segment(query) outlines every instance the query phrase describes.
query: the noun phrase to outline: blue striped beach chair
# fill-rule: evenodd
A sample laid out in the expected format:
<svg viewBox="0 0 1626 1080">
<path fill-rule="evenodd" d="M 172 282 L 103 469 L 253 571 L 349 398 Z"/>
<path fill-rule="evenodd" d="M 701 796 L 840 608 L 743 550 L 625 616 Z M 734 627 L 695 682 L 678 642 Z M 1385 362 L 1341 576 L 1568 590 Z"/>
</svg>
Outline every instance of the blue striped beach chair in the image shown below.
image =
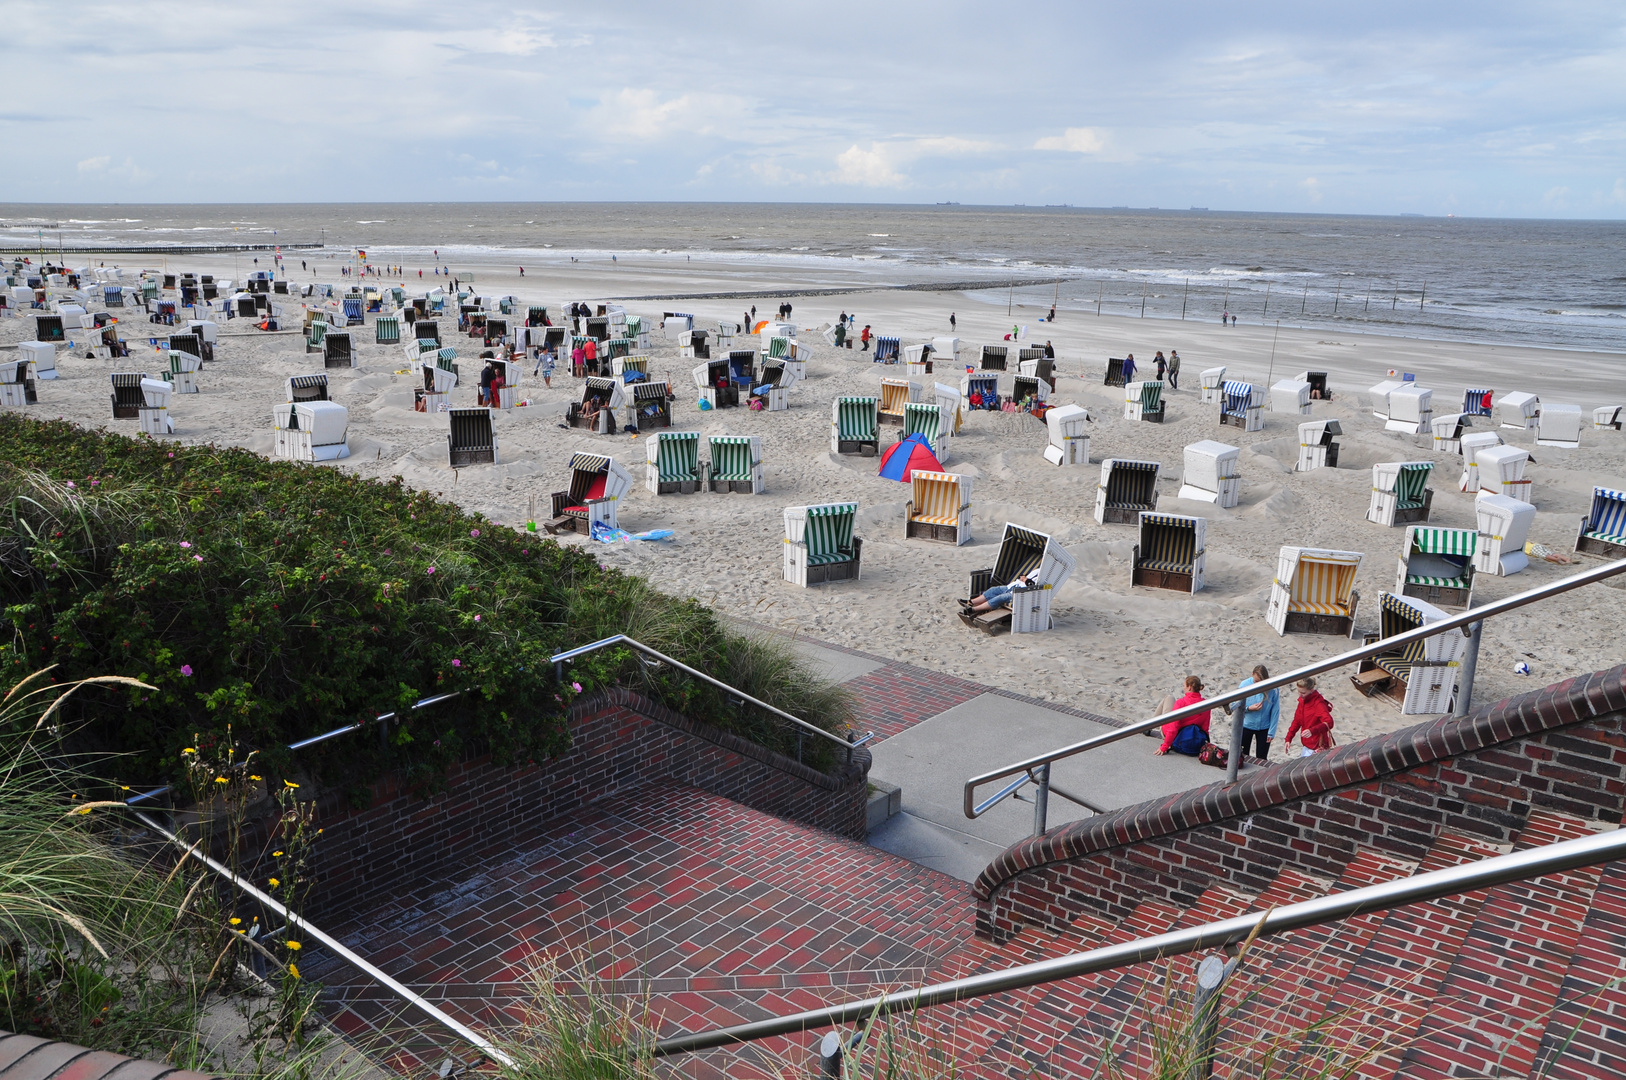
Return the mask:
<svg viewBox="0 0 1626 1080">
<path fill-rule="evenodd" d="M 691 431 L 661 431 L 649 436 L 646 447 L 647 460 L 646 485 L 651 492 L 657 495 L 677 493 L 690 494 L 700 491 L 703 479 L 699 456 L 700 433 Z"/>
<path fill-rule="evenodd" d="M 1611 559 L 1626 558 L 1626 492 L 1595 486 L 1592 505 L 1589 514 L 1582 520 L 1574 551 L 1598 555 Z"/>
<path fill-rule="evenodd" d="M 761 439 L 757 436 L 710 436 L 708 443 L 708 457 L 707 482 L 710 491 L 763 494 L 763 471 L 761 453 Z"/>
<path fill-rule="evenodd" d="M 1360 661 L 1357 673 L 1351 677 L 1355 687 L 1368 696 L 1381 694 L 1398 704 L 1403 715 L 1441 714 L 1449 711 L 1456 693 L 1461 659 L 1467 649 L 1467 639 L 1461 629 L 1453 629 Z M 1381 633 L 1364 637 L 1368 645 L 1447 618 L 1447 613 L 1424 600 L 1384 592 L 1379 596 Z"/>
<path fill-rule="evenodd" d="M 1464 393 L 1462 413 L 1471 416 L 1494 417 L 1494 391 L 1490 389 L 1474 388 L 1466 388 Z"/>
<path fill-rule="evenodd" d="M 897 363 L 900 356 L 900 342 L 898 337 L 877 335 L 874 339 L 874 349 L 873 362 L 878 363 Z"/>
<path fill-rule="evenodd" d="M 803 587 L 835 581 L 858 580 L 860 576 L 862 540 L 853 534 L 858 503 L 839 503 L 786 507 L 784 513 L 783 575 L 786 581 Z"/>
<path fill-rule="evenodd" d="M 1354 585 L 1363 554 L 1356 552 L 1288 546 L 1283 546 L 1279 553 L 1277 574 L 1272 584 L 1266 618 L 1278 634 L 1303 633 L 1353 637 L 1360 596 Z"/>
<path fill-rule="evenodd" d="M 355 324 L 364 322 L 363 309 L 364 300 L 360 297 L 347 297 L 342 298 L 342 312 L 348 324 Z"/>
<path fill-rule="evenodd" d="M 1240 427 L 1246 431 L 1260 431 L 1263 426 L 1263 391 L 1253 384 L 1240 381 L 1225 381 L 1221 389 L 1220 424 Z"/>
<path fill-rule="evenodd" d="M 1372 468 L 1371 500 L 1367 516 L 1368 521 L 1388 527 L 1428 521 L 1434 491 L 1427 486 L 1433 464 L 1429 462 L 1388 462 L 1375 464 Z"/>
<path fill-rule="evenodd" d="M 905 538 L 921 538 L 961 546 L 971 541 L 971 478 L 948 473 L 917 471 L 911 474 L 912 496 L 906 507 Z"/>
<path fill-rule="evenodd" d="M 1444 609 L 1464 610 L 1471 605 L 1478 537 L 1477 530 L 1453 529 L 1430 526 L 1411 526 L 1407 530 L 1398 563 L 1395 594 L 1419 598 Z"/>
<path fill-rule="evenodd" d="M 878 452 L 879 398 L 864 396 L 846 396 L 837 398 L 832 402 L 831 452 L 835 454 L 858 454 L 864 456 L 875 456 Z"/>
<path fill-rule="evenodd" d="M 1131 584 L 1191 593 L 1201 590 L 1204 582 L 1206 518 L 1142 512 L 1139 517 L 1139 541 L 1133 549 Z"/>
<path fill-rule="evenodd" d="M 1095 519 L 1098 524 L 1138 524 L 1140 513 L 1156 511 L 1158 498 L 1157 482 L 1161 466 L 1159 462 L 1109 458 L 1103 461 L 1095 508 Z"/>
<path fill-rule="evenodd" d="M 994 371 L 969 373 L 962 377 L 960 387 L 963 400 L 971 410 L 999 411 L 1000 397 L 998 389 L 998 372 Z"/>
</svg>

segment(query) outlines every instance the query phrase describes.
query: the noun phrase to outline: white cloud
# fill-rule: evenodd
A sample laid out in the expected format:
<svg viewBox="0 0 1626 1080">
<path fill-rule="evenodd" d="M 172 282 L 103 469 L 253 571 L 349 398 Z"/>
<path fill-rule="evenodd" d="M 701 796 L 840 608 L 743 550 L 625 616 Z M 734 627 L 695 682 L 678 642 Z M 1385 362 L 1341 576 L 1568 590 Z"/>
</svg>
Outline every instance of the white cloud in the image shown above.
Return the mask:
<svg viewBox="0 0 1626 1080">
<path fill-rule="evenodd" d="M 687 93 L 674 97 L 663 97 L 657 90 L 625 88 L 606 99 L 594 111 L 602 121 L 613 126 L 609 130 L 615 134 L 645 140 L 667 137 L 709 136 L 719 132 L 735 130 L 750 110 L 744 99 L 727 95 L 704 93 Z"/>
<path fill-rule="evenodd" d="M 1549 206 L 1561 209 L 1567 207 L 1570 190 L 1568 186 L 1556 186 L 1547 190 L 1542 197 L 1542 202 Z"/>
<path fill-rule="evenodd" d="M 836 157 L 837 171 L 829 178 L 829 182 L 871 187 L 903 187 L 909 179 L 893 168 L 888 158 L 887 144 L 873 143 L 868 151 L 855 144 Z"/>
<path fill-rule="evenodd" d="M 1302 181 L 1300 186 L 1304 188 L 1309 199 L 1313 203 L 1318 203 L 1322 200 L 1323 194 L 1319 181 L 1316 177 L 1309 177 Z"/>
<path fill-rule="evenodd" d="M 77 163 L 77 168 L 80 173 L 86 173 L 97 172 L 107 168 L 111 161 L 110 156 L 100 156 L 82 160 Z"/>
<path fill-rule="evenodd" d="M 1617 178 L 1610 196 L 1610 201 L 1615 203 L 1626 204 L 1626 178 Z"/>
<path fill-rule="evenodd" d="M 1094 128 L 1081 127 L 1066 129 L 1062 135 L 1040 138 L 1034 145 L 1034 149 L 1072 152 L 1086 154 L 1098 153 L 1104 148 L 1105 142 L 1101 134 Z"/>
<path fill-rule="evenodd" d="M 787 168 L 774 161 L 759 162 L 750 165 L 752 172 L 766 183 L 778 186 L 801 183 L 807 179 L 804 175 Z M 709 173 L 711 166 L 706 166 L 703 171 Z"/>
</svg>

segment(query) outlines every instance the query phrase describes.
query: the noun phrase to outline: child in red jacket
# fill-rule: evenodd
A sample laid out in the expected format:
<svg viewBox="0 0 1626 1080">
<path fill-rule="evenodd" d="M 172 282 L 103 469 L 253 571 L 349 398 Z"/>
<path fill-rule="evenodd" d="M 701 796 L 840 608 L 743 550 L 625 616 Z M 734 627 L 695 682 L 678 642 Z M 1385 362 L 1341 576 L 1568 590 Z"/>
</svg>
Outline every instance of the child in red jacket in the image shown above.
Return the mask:
<svg viewBox="0 0 1626 1080">
<path fill-rule="evenodd" d="M 1302 732 L 1303 757 L 1330 748 L 1336 744 L 1331 733 L 1334 725 L 1329 702 L 1316 688 L 1316 681 L 1311 677 L 1296 682 L 1299 698 L 1292 724 L 1286 736 L 1286 743 L 1290 745 L 1296 735 Z"/>
</svg>

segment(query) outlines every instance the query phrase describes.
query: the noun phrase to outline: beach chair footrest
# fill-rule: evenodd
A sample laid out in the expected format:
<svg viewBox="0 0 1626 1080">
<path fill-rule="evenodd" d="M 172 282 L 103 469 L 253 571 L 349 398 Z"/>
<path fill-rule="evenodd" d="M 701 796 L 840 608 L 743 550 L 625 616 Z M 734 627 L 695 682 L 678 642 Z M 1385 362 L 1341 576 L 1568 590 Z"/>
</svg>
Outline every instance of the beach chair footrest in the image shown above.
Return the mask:
<svg viewBox="0 0 1626 1080">
<path fill-rule="evenodd" d="M 855 454 L 872 457 L 878 453 L 878 440 L 854 440 L 838 439 L 838 453 L 845 455 Z"/>
<path fill-rule="evenodd" d="M 1290 611 L 1286 613 L 1283 632 L 1347 637 L 1351 636 L 1354 622 L 1352 616 Z"/>
<path fill-rule="evenodd" d="M 1626 558 L 1626 544 L 1618 543 L 1594 534 L 1582 534 L 1577 539 L 1574 549 L 1578 553 L 1594 554 L 1610 559 Z"/>
<path fill-rule="evenodd" d="M 1455 587 L 1423 584 L 1408 581 L 1403 588 L 1402 595 L 1417 598 L 1442 608 L 1465 610 L 1469 605 L 1471 594 L 1471 587 Z"/>
<path fill-rule="evenodd" d="M 1132 585 L 1164 589 L 1188 593 L 1192 592 L 1192 575 L 1190 571 L 1181 571 L 1153 568 L 1145 566 L 1136 566 L 1132 573 Z"/>
<path fill-rule="evenodd" d="M 959 540 L 959 530 L 957 524 L 945 524 L 921 520 L 909 519 L 906 523 L 906 538 L 918 538 L 958 545 Z"/>
</svg>

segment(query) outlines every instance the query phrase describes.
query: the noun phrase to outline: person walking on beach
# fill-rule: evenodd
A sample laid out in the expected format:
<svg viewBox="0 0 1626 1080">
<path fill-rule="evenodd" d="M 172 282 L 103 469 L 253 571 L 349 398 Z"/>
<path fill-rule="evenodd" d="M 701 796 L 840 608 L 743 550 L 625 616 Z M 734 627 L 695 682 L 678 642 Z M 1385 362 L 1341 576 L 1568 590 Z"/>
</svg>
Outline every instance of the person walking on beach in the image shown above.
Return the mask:
<svg viewBox="0 0 1626 1080">
<path fill-rule="evenodd" d="M 1171 349 L 1168 361 L 1168 376 L 1171 389 L 1178 389 L 1178 379 L 1180 367 L 1180 360 L 1177 350 Z"/>
<path fill-rule="evenodd" d="M 551 379 L 554 375 L 556 363 L 556 353 L 551 343 L 542 349 L 538 358 L 537 369 L 533 369 L 533 376 L 540 369 L 545 386 L 551 389 Z"/>
<path fill-rule="evenodd" d="M 750 309 L 751 320 L 750 325 L 754 331 L 756 319 L 757 310 L 756 305 L 753 304 Z"/>
<path fill-rule="evenodd" d="M 519 266 L 519 275 L 522 279 L 525 275 L 525 272 L 523 266 Z"/>
<path fill-rule="evenodd" d="M 867 323 L 862 330 L 860 335 L 861 347 L 861 351 L 868 351 L 871 335 L 871 327 Z"/>
<path fill-rule="evenodd" d="M 1305 678 L 1295 684 L 1299 697 L 1293 721 L 1286 736 L 1285 743 L 1290 744 L 1301 731 L 1302 758 L 1332 747 L 1337 743 L 1331 733 L 1334 725 L 1329 702 L 1318 691 L 1315 678 Z"/>
<path fill-rule="evenodd" d="M 1154 364 L 1156 372 L 1156 377 L 1159 382 L 1163 381 L 1166 374 L 1167 362 L 1162 351 L 1158 350 L 1154 358 Z"/>
<path fill-rule="evenodd" d="M 1049 309 L 1049 313 L 1047 321 L 1053 323 L 1056 318 L 1056 309 L 1054 305 Z"/>
<path fill-rule="evenodd" d="M 957 322 L 955 313 L 951 312 L 949 319 L 950 328 L 952 333 L 957 330 Z"/>
<path fill-rule="evenodd" d="M 1208 740 L 1211 714 L 1211 709 L 1163 726 L 1163 740 L 1155 754 L 1160 756 L 1165 755 L 1171 750 L 1187 756 L 1196 756 Z M 1165 711 L 1171 711 L 1199 703 L 1203 700 L 1203 685 L 1199 676 L 1191 675 L 1184 679 L 1185 693 Z"/>
<path fill-rule="evenodd" d="M 1241 750 L 1243 756 L 1250 756 L 1252 747 L 1257 749 L 1256 757 L 1261 760 L 1267 759 L 1270 743 L 1276 738 L 1279 720 L 1279 692 L 1273 689 L 1259 694 L 1249 696 L 1245 701 Z M 1262 664 L 1255 667 L 1251 677 L 1242 680 L 1238 687 L 1244 688 L 1269 678 L 1268 669 Z"/>
<path fill-rule="evenodd" d="M 834 344 L 837 349 L 845 347 L 846 331 L 846 325 L 844 320 L 838 322 L 834 330 Z"/>
<path fill-rule="evenodd" d="M 1123 377 L 1126 384 L 1134 380 L 1135 364 L 1134 358 L 1132 353 L 1128 353 L 1124 361 L 1122 371 Z"/>
</svg>

